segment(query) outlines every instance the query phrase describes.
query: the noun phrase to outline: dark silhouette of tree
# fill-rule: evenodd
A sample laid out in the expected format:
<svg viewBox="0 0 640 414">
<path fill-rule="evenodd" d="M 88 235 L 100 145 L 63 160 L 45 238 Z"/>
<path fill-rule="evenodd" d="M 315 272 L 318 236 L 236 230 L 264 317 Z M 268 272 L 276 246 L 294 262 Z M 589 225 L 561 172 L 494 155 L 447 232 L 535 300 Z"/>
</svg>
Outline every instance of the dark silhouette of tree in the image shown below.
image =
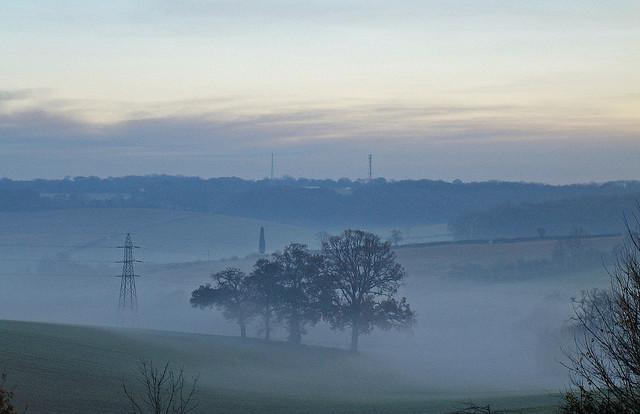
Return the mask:
<svg viewBox="0 0 640 414">
<path fill-rule="evenodd" d="M 588 249 L 586 247 L 584 240 L 587 234 L 583 229 L 579 228 L 573 229 L 568 237 L 557 242 L 552 253 L 553 261 L 562 265 L 567 269 L 572 269 L 579 268 L 580 265 L 590 258 L 592 252 Z"/>
<path fill-rule="evenodd" d="M 403 236 L 401 231 L 397 229 L 396 229 L 391 230 L 391 231 L 389 239 L 391 242 L 395 247 L 399 246 L 399 243 L 403 240 Z"/>
<path fill-rule="evenodd" d="M 478 405 L 470 401 L 464 408 L 448 413 L 449 414 L 513 414 L 518 413 L 521 411 L 503 410 L 495 410 L 491 408 L 491 405 Z"/>
<path fill-rule="evenodd" d="M 15 395 L 13 390 L 7 388 L 7 374 L 3 372 L 0 376 L 0 414 L 18 414 L 13 401 Z"/>
<path fill-rule="evenodd" d="M 137 381 L 142 390 L 138 396 L 123 380 L 123 392 L 128 402 L 131 414 L 187 414 L 194 411 L 198 405 L 195 398 L 198 378 L 194 377 L 189 385 L 185 379 L 183 369 L 171 370 L 168 362 L 161 368 L 154 366 L 153 362 L 140 361 L 138 369 Z"/>
<path fill-rule="evenodd" d="M 279 281 L 282 271 L 280 264 L 276 260 L 263 259 L 259 259 L 255 264 L 252 272 L 249 278 L 249 282 L 257 313 L 261 316 L 263 322 L 264 336 L 264 340 L 270 340 L 273 318 L 275 309 L 281 297 L 281 291 Z"/>
<path fill-rule="evenodd" d="M 619 255 L 618 262 L 610 272 L 611 286 L 605 295 L 600 291 L 590 291 L 583 300 L 576 302 L 575 315 L 579 328 L 575 332 L 575 349 L 569 355 L 568 367 L 576 390 L 565 395 L 564 413 L 640 413 L 640 239 L 635 232 L 629 230 L 627 240 Z"/>
<path fill-rule="evenodd" d="M 396 295 L 405 275 L 404 269 L 397 262 L 389 242 L 382 242 L 379 237 L 373 234 L 357 230 L 346 230 L 342 235 L 333 237 L 323 243 L 322 252 L 325 259 L 324 274 L 334 294 L 330 304 L 325 311 L 325 316 L 334 328 L 342 329 L 347 326 L 351 328 L 351 350 L 356 353 L 360 334 L 368 334 L 375 326 L 383 329 L 411 327 L 415 320 L 415 316 L 405 298 L 397 299 Z"/>
<path fill-rule="evenodd" d="M 216 273 L 211 276 L 214 281 L 214 285 L 208 284 L 202 285 L 197 289 L 192 292 L 190 302 L 194 307 L 207 308 L 215 307 L 222 310 L 225 318 L 236 321 L 240 328 L 240 333 L 242 338 L 246 338 L 246 327 L 248 322 L 255 312 L 255 307 L 250 286 L 247 275 L 243 272 L 236 268 L 229 268 Z"/>
<path fill-rule="evenodd" d="M 266 245 L 265 236 L 264 227 L 261 227 L 260 229 L 259 242 L 259 253 L 261 254 L 265 254 L 266 249 Z"/>
<path fill-rule="evenodd" d="M 306 333 L 305 326 L 316 323 L 321 319 L 320 302 L 320 273 L 322 261 L 322 257 L 311 253 L 306 245 L 293 243 L 285 248 L 283 252 L 274 255 L 274 259 L 280 268 L 280 275 L 278 279 L 279 291 L 279 297 L 277 309 L 278 319 L 285 322 L 289 335 L 287 340 L 297 344 L 301 343 L 302 335 Z"/>
<path fill-rule="evenodd" d="M 326 231 L 320 231 L 315 234 L 315 238 L 320 242 L 320 244 L 327 240 L 331 235 Z"/>
<path fill-rule="evenodd" d="M 537 230 L 537 231 L 539 238 L 543 239 L 546 238 L 547 231 L 546 228 L 542 227 L 538 227 Z"/>
</svg>

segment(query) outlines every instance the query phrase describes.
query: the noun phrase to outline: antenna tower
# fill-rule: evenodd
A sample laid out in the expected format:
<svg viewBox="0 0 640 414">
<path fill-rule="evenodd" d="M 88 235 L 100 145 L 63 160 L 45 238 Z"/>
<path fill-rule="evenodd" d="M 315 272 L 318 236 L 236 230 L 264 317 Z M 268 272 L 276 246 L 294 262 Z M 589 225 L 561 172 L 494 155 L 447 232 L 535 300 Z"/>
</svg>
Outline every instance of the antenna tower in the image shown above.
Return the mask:
<svg viewBox="0 0 640 414">
<path fill-rule="evenodd" d="M 270 179 L 273 180 L 274 178 L 274 153 L 271 153 L 271 164 Z"/>
<path fill-rule="evenodd" d="M 140 247 L 134 245 L 130 233 L 127 233 L 124 245 L 118 247 L 124 249 L 123 260 L 117 263 L 123 263 L 122 270 L 119 303 L 119 310 L 123 311 L 127 310 L 132 311 L 136 311 L 138 306 L 137 299 L 137 295 L 135 282 L 135 278 L 140 276 L 134 273 L 134 263 L 141 262 L 134 259 L 133 250 Z"/>
</svg>

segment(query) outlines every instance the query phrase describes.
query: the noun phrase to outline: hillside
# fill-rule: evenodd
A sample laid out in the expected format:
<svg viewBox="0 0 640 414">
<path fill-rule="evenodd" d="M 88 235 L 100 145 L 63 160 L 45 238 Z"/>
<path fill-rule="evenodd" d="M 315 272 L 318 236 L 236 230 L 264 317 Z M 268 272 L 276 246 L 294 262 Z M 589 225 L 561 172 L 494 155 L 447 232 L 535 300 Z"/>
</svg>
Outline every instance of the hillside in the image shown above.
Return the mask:
<svg viewBox="0 0 640 414">
<path fill-rule="evenodd" d="M 558 186 L 543 184 L 511 182 L 449 182 L 433 180 L 412 180 L 388 181 L 382 178 L 371 180 L 322 180 L 285 178 L 273 180 L 245 180 L 238 178 L 218 178 L 204 179 L 196 177 L 166 176 L 131 176 L 106 178 L 90 177 L 77 177 L 72 179 L 17 181 L 6 179 L 0 179 L 0 211 L 33 211 L 66 208 L 143 208 L 194 211 L 332 229 L 344 227 L 394 227 L 447 223 L 465 213 L 488 210 L 500 206 L 588 197 L 640 195 L 640 182 L 613 182 L 601 184 L 582 184 Z"/>
<path fill-rule="evenodd" d="M 265 226 L 268 250 L 275 250 L 292 241 L 315 242 L 314 232 L 306 228 L 262 220 L 179 210 L 132 208 L 84 208 L 18 212 L 0 212 L 0 259 L 6 259 L 13 268 L 25 263 L 20 260 L 36 261 L 43 258 L 76 260 L 86 264 L 107 264 L 119 259 L 120 253 L 114 248 L 122 244 L 125 233 L 131 232 L 137 245 L 143 247 L 138 253 L 143 260 L 150 262 L 169 262 L 203 260 L 249 254 L 257 251 L 260 226 Z M 23 254 L 28 249 L 29 255 Z"/>
<path fill-rule="evenodd" d="M 204 412 L 238 413 L 442 413 L 457 405 L 450 400 L 486 400 L 497 406 L 533 407 L 550 405 L 548 397 L 522 398 L 517 395 L 536 395 L 563 389 L 567 373 L 559 363 L 572 298 L 585 289 L 607 285 L 607 279 L 600 258 L 621 242 L 619 237 L 585 238 L 584 249 L 598 260 L 590 268 L 546 274 L 509 272 L 505 278 L 495 279 L 479 275 L 477 270 L 551 260 L 560 240 L 522 240 L 494 243 L 448 243 L 399 246 L 396 251 L 409 276 L 401 290 L 417 313 L 419 320 L 411 333 L 376 331 L 362 338 L 362 355 L 357 358 L 337 349 L 346 347 L 348 332 L 331 331 L 323 322 L 309 329 L 302 342 L 312 345 L 294 349 L 281 342 L 267 344 L 255 339 L 244 341 L 223 335 L 237 335 L 237 326 L 215 309 L 197 310 L 188 305 L 191 291 L 209 280 L 209 274 L 230 265 L 249 270 L 256 257 L 181 263 L 141 263 L 138 269 L 139 325 L 156 331 L 113 329 L 117 326 L 118 264 L 91 263 L 94 274 L 79 270 L 61 274 L 45 268 L 38 274 L 3 276 L 2 283 L 12 289 L 0 289 L 0 314 L 1 318 L 82 324 L 86 327 L 0 321 L 0 359 L 21 391 L 20 395 L 31 403 L 30 413 L 119 412 L 120 379 L 130 374 L 139 357 L 184 364 L 188 372 L 202 374 Z M 249 328 L 249 336 L 260 337 L 260 324 L 256 320 Z M 283 342 L 287 332 L 279 325 L 272 337 Z M 454 272 L 459 265 L 469 270 L 466 275 Z"/>
<path fill-rule="evenodd" d="M 160 363 L 167 361 L 184 366 L 188 375 L 200 374 L 199 413 L 438 413 L 460 406 L 459 397 L 450 396 L 445 400 L 416 385 L 403 380 L 399 373 L 380 362 L 364 356 L 354 356 L 342 351 L 308 346 L 299 348 L 280 343 L 268 344 L 255 340 L 243 340 L 225 337 L 153 331 L 111 329 L 1 321 L 0 326 L 0 359 L 17 391 L 20 405 L 28 403 L 30 413 L 118 413 L 122 408 L 121 384 L 123 379 L 130 384 L 136 380 L 132 377 L 137 361 L 142 358 Z M 526 412 L 537 413 L 548 412 L 558 397 L 550 396 L 500 398 L 492 396 L 498 407 L 539 407 Z"/>
<path fill-rule="evenodd" d="M 578 229 L 586 233 L 597 234 L 622 233 L 626 231 L 624 217 L 632 218 L 637 211 L 640 193 L 593 196 L 541 202 L 530 202 L 519 204 L 505 204 L 485 210 L 479 210 L 465 213 L 450 221 L 448 227 L 454 237 L 460 239 L 480 238 L 489 239 L 515 237 L 531 237 L 538 236 L 541 231 L 547 236 L 557 236 L 566 235 Z"/>
</svg>

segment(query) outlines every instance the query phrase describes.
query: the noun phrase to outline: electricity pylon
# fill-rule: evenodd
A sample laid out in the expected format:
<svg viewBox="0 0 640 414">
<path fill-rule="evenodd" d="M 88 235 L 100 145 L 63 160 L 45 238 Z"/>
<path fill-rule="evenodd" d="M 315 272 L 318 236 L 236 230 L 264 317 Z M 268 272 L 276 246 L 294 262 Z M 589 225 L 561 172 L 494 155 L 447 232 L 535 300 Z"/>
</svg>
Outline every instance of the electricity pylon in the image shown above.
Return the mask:
<svg viewBox="0 0 640 414">
<path fill-rule="evenodd" d="M 123 311 L 127 310 L 132 311 L 136 311 L 138 306 L 137 299 L 137 295 L 135 282 L 135 278 L 139 276 L 134 273 L 134 263 L 141 262 L 134 259 L 133 250 L 140 247 L 134 245 L 131 236 L 128 232 L 125 239 L 124 246 L 117 246 L 120 248 L 124 249 L 123 261 L 117 263 L 123 263 L 122 270 L 119 303 L 119 310 Z"/>
</svg>

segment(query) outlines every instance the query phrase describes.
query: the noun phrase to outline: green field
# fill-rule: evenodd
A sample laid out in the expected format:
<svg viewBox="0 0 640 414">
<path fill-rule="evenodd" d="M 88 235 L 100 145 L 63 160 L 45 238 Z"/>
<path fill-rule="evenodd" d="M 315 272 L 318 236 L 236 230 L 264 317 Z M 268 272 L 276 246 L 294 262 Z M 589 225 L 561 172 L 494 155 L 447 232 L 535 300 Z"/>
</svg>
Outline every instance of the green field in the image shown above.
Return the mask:
<svg viewBox="0 0 640 414">
<path fill-rule="evenodd" d="M 122 381 L 135 382 L 132 377 L 137 361 L 144 359 L 162 363 L 167 361 L 184 366 L 188 375 L 199 373 L 201 379 L 198 396 L 200 413 L 441 413 L 460 406 L 469 396 L 436 395 L 418 384 L 403 381 L 401 374 L 364 355 L 354 356 L 344 351 L 318 347 L 295 347 L 280 343 L 267 343 L 257 340 L 244 340 L 227 337 L 138 330 L 114 329 L 2 321 L 0 325 L 0 361 L 16 389 L 19 405 L 28 404 L 30 413 L 119 413 L 124 408 L 121 387 Z M 476 401 L 491 401 L 496 408 L 521 408 L 528 413 L 552 412 L 558 396 L 550 395 L 524 396 L 486 396 L 477 396 Z"/>
</svg>

